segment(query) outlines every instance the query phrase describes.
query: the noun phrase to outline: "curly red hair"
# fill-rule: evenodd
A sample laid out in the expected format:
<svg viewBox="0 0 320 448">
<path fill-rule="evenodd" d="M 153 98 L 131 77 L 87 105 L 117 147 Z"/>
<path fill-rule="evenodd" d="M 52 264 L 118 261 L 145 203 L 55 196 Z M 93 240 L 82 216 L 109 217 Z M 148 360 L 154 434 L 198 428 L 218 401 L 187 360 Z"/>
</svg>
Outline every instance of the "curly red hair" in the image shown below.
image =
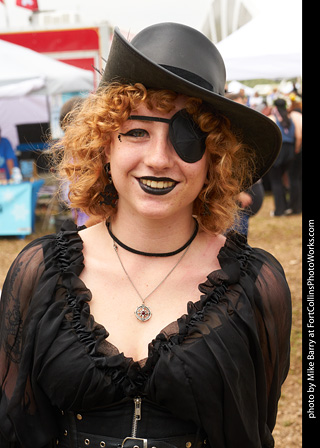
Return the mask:
<svg viewBox="0 0 320 448">
<path fill-rule="evenodd" d="M 127 120 L 132 111 L 142 102 L 150 109 L 155 108 L 166 113 L 173 109 L 175 100 L 179 94 L 165 90 L 148 90 L 141 84 L 130 85 L 114 83 L 99 89 L 85 100 L 78 109 L 71 113 L 71 125 L 66 128 L 64 137 L 53 149 L 55 153 L 60 155 L 57 166 L 60 178 L 65 179 L 69 182 L 69 193 L 70 207 L 82 210 L 85 214 L 108 220 L 117 210 L 102 203 L 100 195 L 108 181 L 104 168 L 105 162 L 105 148 L 109 144 L 111 132 L 117 131 L 123 122 Z M 196 98 L 188 98 L 186 108 L 200 128 L 208 134 L 206 141 L 206 150 L 210 154 L 207 180 L 194 203 L 194 212 L 202 229 L 215 234 L 223 233 L 232 226 L 238 208 L 236 197 L 241 191 L 249 186 L 243 183 L 248 180 L 248 174 L 254 170 L 254 160 L 250 150 L 241 143 L 241 139 L 233 132 L 228 119 L 212 110 L 207 104 Z"/>
</svg>

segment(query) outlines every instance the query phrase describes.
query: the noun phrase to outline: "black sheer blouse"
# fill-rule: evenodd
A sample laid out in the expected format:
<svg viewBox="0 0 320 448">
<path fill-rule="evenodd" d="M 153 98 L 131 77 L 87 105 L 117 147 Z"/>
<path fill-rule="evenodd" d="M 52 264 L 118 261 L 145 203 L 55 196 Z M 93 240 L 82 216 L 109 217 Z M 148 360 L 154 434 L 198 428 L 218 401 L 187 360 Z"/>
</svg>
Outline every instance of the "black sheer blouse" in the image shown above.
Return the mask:
<svg viewBox="0 0 320 448">
<path fill-rule="evenodd" d="M 148 357 L 143 364 L 127 357 L 108 342 L 108 332 L 90 316 L 91 294 L 79 277 L 83 267 L 82 241 L 74 224 L 68 221 L 58 234 L 39 238 L 28 245 L 15 260 L 6 278 L 0 303 L 0 433 L 16 447 L 41 448 L 50 443 L 57 434 L 56 410 L 88 411 L 114 403 L 124 398 L 138 395 L 166 408 L 171 414 L 192 422 L 203 429 L 212 448 L 246 448 L 273 447 L 273 439 L 271 433 L 274 428 L 281 385 L 285 379 L 289 368 L 291 313 L 290 292 L 281 266 L 271 255 L 259 249 L 253 249 L 239 236 L 230 233 L 218 256 L 221 269 L 210 273 L 204 283 L 199 286 L 200 300 L 188 303 L 187 313 L 175 321 L 175 333 L 163 331 L 150 342 Z"/>
</svg>

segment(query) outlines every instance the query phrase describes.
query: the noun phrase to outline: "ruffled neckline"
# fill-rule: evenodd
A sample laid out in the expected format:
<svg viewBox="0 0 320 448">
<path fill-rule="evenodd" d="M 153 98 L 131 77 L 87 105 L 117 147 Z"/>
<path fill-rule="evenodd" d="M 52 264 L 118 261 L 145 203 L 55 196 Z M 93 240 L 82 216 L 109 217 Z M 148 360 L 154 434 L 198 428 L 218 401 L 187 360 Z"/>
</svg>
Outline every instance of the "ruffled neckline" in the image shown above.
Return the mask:
<svg viewBox="0 0 320 448">
<path fill-rule="evenodd" d="M 58 264 L 66 291 L 66 300 L 72 313 L 72 326 L 81 344 L 85 344 L 87 351 L 96 367 L 111 375 L 113 379 L 123 391 L 126 396 L 132 396 L 138 392 L 142 393 L 148 378 L 152 372 L 160 356 L 162 351 L 170 350 L 174 345 L 180 345 L 187 336 L 192 334 L 195 325 L 203 320 L 209 306 L 220 301 L 229 285 L 237 283 L 252 249 L 247 245 L 246 238 L 234 232 L 228 233 L 224 246 L 219 251 L 218 258 L 221 268 L 213 271 L 207 276 L 207 280 L 199 285 L 201 295 L 199 300 L 195 302 L 190 301 L 187 305 L 187 313 L 180 317 L 176 321 L 178 328 L 178 333 L 166 335 L 165 330 L 170 324 L 151 341 L 148 346 L 148 356 L 144 362 L 136 361 L 122 353 L 108 341 L 108 331 L 100 324 L 96 322 L 90 312 L 89 302 L 92 296 L 90 291 L 79 277 L 84 267 L 83 242 L 79 234 L 80 229 L 71 221 L 66 221 L 56 236 L 57 255 L 55 260 Z"/>
</svg>

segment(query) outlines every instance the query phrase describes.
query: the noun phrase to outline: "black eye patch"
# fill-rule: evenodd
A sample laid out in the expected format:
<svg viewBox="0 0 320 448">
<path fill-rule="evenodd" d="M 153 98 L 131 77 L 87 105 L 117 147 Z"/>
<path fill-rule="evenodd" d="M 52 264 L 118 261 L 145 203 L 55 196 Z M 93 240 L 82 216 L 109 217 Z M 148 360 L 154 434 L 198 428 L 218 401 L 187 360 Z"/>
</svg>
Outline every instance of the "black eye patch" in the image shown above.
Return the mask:
<svg viewBox="0 0 320 448">
<path fill-rule="evenodd" d="M 169 138 L 176 152 L 182 160 L 188 163 L 194 163 L 198 161 L 203 157 L 205 150 L 205 142 L 207 134 L 202 131 L 185 109 L 179 111 L 170 119 L 156 117 L 132 115 L 127 119 L 133 120 L 154 121 L 163 122 L 169 124 Z"/>
</svg>

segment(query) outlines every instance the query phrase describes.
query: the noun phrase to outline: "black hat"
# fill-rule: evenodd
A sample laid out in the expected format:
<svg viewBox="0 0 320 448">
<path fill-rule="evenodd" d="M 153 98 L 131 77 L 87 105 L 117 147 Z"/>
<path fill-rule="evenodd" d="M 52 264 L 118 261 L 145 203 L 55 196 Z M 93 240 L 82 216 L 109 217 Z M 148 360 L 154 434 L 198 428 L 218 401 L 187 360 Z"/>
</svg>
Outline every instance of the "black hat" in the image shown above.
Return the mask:
<svg viewBox="0 0 320 448">
<path fill-rule="evenodd" d="M 280 150 L 282 140 L 281 133 L 277 125 L 270 119 L 261 113 L 231 100 L 225 97 L 226 69 L 222 58 L 216 47 L 208 38 L 198 31 L 185 25 L 174 23 L 160 23 L 146 28 L 137 34 L 130 42 L 123 37 L 116 27 L 109 55 L 100 85 L 100 87 L 114 81 L 130 83 L 142 83 L 146 88 L 161 89 L 168 89 L 188 96 L 200 98 L 211 106 L 213 110 L 228 117 L 234 129 L 242 133 L 242 141 L 256 152 L 257 170 L 253 180 L 256 181 L 268 171 L 277 157 Z"/>
</svg>

